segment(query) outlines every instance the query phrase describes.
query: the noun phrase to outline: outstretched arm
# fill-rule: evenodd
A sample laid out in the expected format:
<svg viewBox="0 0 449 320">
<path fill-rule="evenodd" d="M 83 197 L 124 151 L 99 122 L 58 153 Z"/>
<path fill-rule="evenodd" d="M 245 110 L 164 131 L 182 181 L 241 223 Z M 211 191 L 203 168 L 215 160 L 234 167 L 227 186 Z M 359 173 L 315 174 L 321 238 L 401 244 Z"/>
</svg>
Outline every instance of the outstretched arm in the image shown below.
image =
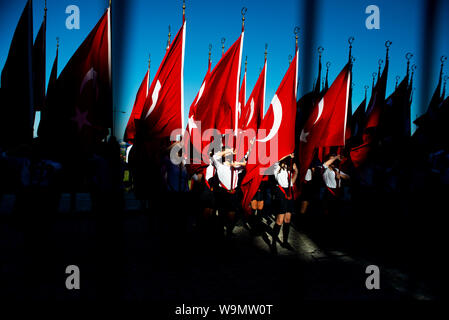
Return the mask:
<svg viewBox="0 0 449 320">
<path fill-rule="evenodd" d="M 330 159 L 326 161 L 323 165 L 323 167 L 328 167 L 335 161 L 340 159 L 340 155 L 336 156 L 334 156 L 330 157 Z"/>
<path fill-rule="evenodd" d="M 295 163 L 293 163 L 293 166 L 294 174 L 292 178 L 292 181 L 294 185 L 298 176 L 298 169 Z"/>
</svg>

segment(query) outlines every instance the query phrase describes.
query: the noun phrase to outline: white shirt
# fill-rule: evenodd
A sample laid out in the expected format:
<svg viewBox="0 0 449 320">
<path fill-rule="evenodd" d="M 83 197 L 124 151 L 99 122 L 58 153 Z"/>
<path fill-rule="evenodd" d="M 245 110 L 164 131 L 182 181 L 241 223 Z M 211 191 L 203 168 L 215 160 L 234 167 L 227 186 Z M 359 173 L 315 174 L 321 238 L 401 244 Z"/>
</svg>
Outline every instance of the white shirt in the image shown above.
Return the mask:
<svg viewBox="0 0 449 320">
<path fill-rule="evenodd" d="M 222 163 L 222 158 L 220 155 L 216 155 L 212 158 L 216 171 L 216 173 L 221 184 L 223 186 L 228 190 L 236 189 L 238 185 L 239 175 L 243 170 L 243 166 L 235 167 L 232 171 L 230 166 Z M 231 179 L 232 181 L 232 187 L 231 184 Z"/>
<path fill-rule="evenodd" d="M 305 177 L 305 181 L 311 181 L 312 179 L 312 170 L 309 168 L 306 173 Z"/>
<path fill-rule="evenodd" d="M 205 177 L 206 181 L 207 181 L 214 176 L 214 168 L 212 164 L 212 161 L 210 161 L 208 167 L 206 168 L 206 172 Z"/>
<path fill-rule="evenodd" d="M 332 169 L 325 165 L 323 165 L 324 170 L 325 169 L 323 173 L 323 178 L 325 185 L 329 188 L 337 188 L 337 185 L 336 174 Z M 341 176 L 342 175 L 346 175 L 344 172 L 340 171 Z"/>
<path fill-rule="evenodd" d="M 287 170 L 285 169 L 281 169 L 281 168 L 278 161 L 277 163 L 274 164 L 274 175 L 277 182 L 282 188 L 288 188 L 289 186 L 293 186 L 293 180 L 292 182 L 293 173 L 290 173 L 290 185 L 288 177 L 289 175 Z"/>
</svg>

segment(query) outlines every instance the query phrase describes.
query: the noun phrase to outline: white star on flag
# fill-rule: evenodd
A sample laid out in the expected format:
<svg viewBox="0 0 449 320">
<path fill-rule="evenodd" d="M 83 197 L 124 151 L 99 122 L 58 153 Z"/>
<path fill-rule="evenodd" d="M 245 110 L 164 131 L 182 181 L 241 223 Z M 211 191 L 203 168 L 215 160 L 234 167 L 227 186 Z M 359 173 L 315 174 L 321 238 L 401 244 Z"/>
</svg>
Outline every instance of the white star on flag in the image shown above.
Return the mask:
<svg viewBox="0 0 449 320">
<path fill-rule="evenodd" d="M 81 112 L 78 107 L 75 110 L 76 114 L 71 120 L 75 121 L 77 124 L 79 132 L 84 126 L 85 125 L 92 126 L 90 122 L 87 120 L 88 112 L 89 111 Z"/>
<path fill-rule="evenodd" d="M 306 131 L 302 130 L 300 136 L 300 141 L 307 143 L 307 137 L 309 134 L 309 132 L 304 132 Z"/>
</svg>

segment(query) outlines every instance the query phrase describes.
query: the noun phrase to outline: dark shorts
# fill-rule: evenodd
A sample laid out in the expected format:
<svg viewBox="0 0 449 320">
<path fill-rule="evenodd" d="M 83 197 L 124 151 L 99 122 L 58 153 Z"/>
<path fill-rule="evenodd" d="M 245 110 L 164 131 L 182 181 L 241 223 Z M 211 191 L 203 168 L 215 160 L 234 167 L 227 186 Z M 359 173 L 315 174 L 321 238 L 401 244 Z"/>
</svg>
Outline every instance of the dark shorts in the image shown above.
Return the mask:
<svg viewBox="0 0 449 320">
<path fill-rule="evenodd" d="M 312 199 L 313 195 L 313 187 L 312 182 L 307 182 L 303 184 L 302 189 L 301 197 L 302 201 L 309 201 Z"/>
<path fill-rule="evenodd" d="M 204 188 L 200 195 L 200 201 L 203 208 L 215 208 L 216 204 L 215 193 L 208 188 L 210 187 L 204 186 Z"/>
<path fill-rule="evenodd" d="M 215 189 L 214 189 L 216 193 L 218 208 L 226 212 L 234 211 L 234 213 L 238 209 L 240 205 L 239 198 L 239 193 L 237 189 L 234 193 L 229 193 L 226 189 L 219 187 Z"/>
<path fill-rule="evenodd" d="M 281 190 L 279 186 L 276 186 L 275 190 L 276 194 L 277 209 L 279 209 L 274 213 L 279 214 L 284 214 L 288 212 L 290 213 L 294 213 L 295 209 L 295 203 L 293 197 L 290 199 L 284 194 L 288 194 L 288 189 L 284 189 L 285 193 Z"/>
<path fill-rule="evenodd" d="M 252 201 L 264 201 L 264 192 L 259 188 L 256 193 L 252 199 Z"/>
</svg>

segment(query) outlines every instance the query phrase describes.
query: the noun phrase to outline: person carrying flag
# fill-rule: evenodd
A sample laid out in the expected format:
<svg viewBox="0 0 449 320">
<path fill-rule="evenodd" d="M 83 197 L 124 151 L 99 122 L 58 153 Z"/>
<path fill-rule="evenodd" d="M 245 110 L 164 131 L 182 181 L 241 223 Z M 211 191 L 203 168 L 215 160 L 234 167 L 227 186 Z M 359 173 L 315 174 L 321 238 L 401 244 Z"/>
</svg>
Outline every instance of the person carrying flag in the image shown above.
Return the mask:
<svg viewBox="0 0 449 320">
<path fill-rule="evenodd" d="M 235 225 L 235 217 L 237 209 L 239 206 L 239 179 L 246 165 L 246 160 L 240 161 L 234 161 L 235 151 L 233 148 L 228 148 L 223 144 L 222 151 L 215 154 L 211 159 L 214 167 L 218 185 L 215 190 L 215 194 L 217 198 L 218 206 L 226 215 L 226 236 L 231 238 L 233 229 Z"/>
<path fill-rule="evenodd" d="M 293 186 L 298 176 L 298 169 L 295 163 L 293 163 L 294 153 L 293 153 L 283 158 L 273 166 L 275 179 L 277 184 L 275 188 L 275 194 L 278 206 L 278 210 L 275 223 L 273 230 L 271 248 L 274 253 L 278 252 L 276 243 L 278 240 L 278 235 L 283 224 L 283 247 L 291 249 L 291 245 L 288 243 L 288 239 L 290 228 L 291 215 L 294 213 L 295 209 Z"/>
<path fill-rule="evenodd" d="M 326 187 L 325 191 L 324 202 L 324 212 L 326 215 L 329 211 L 329 209 L 335 209 L 335 202 L 338 198 L 339 194 L 339 190 L 341 187 L 341 180 L 347 180 L 351 177 L 339 169 L 338 164 L 342 159 L 341 155 L 330 154 L 326 157 L 327 159 L 323 164 L 323 172 L 322 176 Z"/>
</svg>

